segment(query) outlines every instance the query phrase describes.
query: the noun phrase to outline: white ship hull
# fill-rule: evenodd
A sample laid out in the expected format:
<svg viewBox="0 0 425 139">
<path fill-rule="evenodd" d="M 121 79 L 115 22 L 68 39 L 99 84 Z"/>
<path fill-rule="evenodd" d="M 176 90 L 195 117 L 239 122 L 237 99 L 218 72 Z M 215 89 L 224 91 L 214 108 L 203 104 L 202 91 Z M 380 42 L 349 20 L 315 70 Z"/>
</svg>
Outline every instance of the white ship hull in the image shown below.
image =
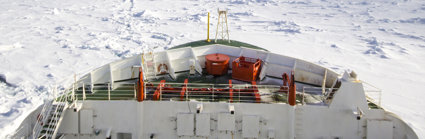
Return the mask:
<svg viewBox="0 0 425 139">
<path fill-rule="evenodd" d="M 62 102 L 67 103 L 62 107 L 58 107 L 58 98 L 53 104 L 41 107 L 30 115 L 24 122 L 13 138 L 55 138 L 78 139 L 147 139 L 151 138 L 160 139 L 180 138 L 201 139 L 210 138 L 217 139 L 232 138 L 287 139 L 361 139 L 365 138 L 376 139 L 417 139 L 418 137 L 410 127 L 398 117 L 379 106 L 379 101 L 373 100 L 364 83 L 353 76 L 346 73 L 342 76 L 330 70 L 309 62 L 268 52 L 263 50 L 214 44 L 197 47 L 186 47 L 153 53 L 151 59 L 146 59 L 148 53 L 108 64 L 85 75 L 68 90 L 64 91 Z M 197 73 L 202 73 L 205 67 L 205 56 L 214 53 L 227 54 L 232 61 L 240 56 L 256 58 L 261 59 L 264 63 L 257 82 L 260 89 L 261 99 L 260 103 L 250 103 L 240 100 L 220 100 L 213 95 L 205 99 L 187 99 L 183 101 L 172 99 L 166 99 L 166 93 L 158 100 L 149 99 L 149 93 L 143 94 L 145 100 L 137 102 L 138 93 L 134 82 L 139 76 L 139 67 L 142 67 L 145 81 L 154 80 L 164 75 L 156 70 L 159 64 L 168 64 L 165 75 L 173 79 L 178 79 L 181 73 L 190 71 L 191 65 Z M 265 93 L 261 90 L 272 90 L 273 86 L 267 88 L 267 84 L 281 84 L 282 73 L 289 73 L 294 70 L 297 86 L 297 96 L 302 96 L 293 107 L 286 102 L 268 100 L 270 94 Z M 133 83 L 133 88 L 130 87 L 130 94 L 118 94 L 119 88 L 128 83 Z M 46 124 L 52 124 L 51 116 L 44 116 L 41 120 L 39 115 L 51 115 L 52 111 L 57 112 L 57 120 L 51 128 L 46 127 Z M 314 95 L 308 94 L 307 88 L 318 88 L 323 91 L 318 96 L 318 100 Z M 97 87 L 104 85 L 103 96 L 99 95 L 102 91 Z M 152 71 L 148 71 L 150 65 L 156 68 Z M 186 93 L 183 97 L 192 97 Z"/>
</svg>

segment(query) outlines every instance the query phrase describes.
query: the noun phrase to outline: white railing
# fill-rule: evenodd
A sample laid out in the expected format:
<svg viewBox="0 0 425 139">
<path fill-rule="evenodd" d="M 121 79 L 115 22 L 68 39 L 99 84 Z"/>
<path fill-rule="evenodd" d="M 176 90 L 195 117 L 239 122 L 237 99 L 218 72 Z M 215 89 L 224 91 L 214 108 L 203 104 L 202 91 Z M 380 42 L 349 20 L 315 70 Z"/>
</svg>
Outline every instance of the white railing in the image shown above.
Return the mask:
<svg viewBox="0 0 425 139">
<path fill-rule="evenodd" d="M 62 94 L 57 98 L 55 99 L 56 105 L 55 103 L 56 107 L 55 106 L 53 114 L 52 116 L 47 124 L 49 124 L 47 128 L 48 129 L 54 129 L 52 130 L 48 130 L 43 134 L 48 135 L 48 134 L 52 135 L 52 139 L 56 134 L 58 127 L 59 129 L 58 124 L 60 121 L 61 116 L 62 116 L 64 111 L 65 111 L 68 101 L 68 96 L 70 96 L 66 94 Z M 66 89 L 65 91 L 67 91 Z M 63 108 L 60 108 L 61 107 Z"/>
<path fill-rule="evenodd" d="M 33 129 L 32 131 L 32 135 L 35 137 L 37 137 L 42 129 L 45 123 L 47 122 L 50 111 L 52 106 L 53 100 L 47 99 L 49 100 L 46 100 L 41 111 L 37 116 L 36 124 L 35 124 Z"/>
<path fill-rule="evenodd" d="M 145 100 L 172 101 L 189 101 L 193 100 L 202 101 L 216 101 L 239 102 L 273 103 L 287 103 L 287 95 L 284 90 L 288 90 L 288 86 L 264 85 L 236 84 L 232 84 L 231 87 L 227 84 L 216 84 L 194 83 L 190 83 L 186 84 L 182 83 L 144 83 L 144 93 L 143 95 Z M 85 86 L 75 89 L 75 98 L 83 101 L 88 100 L 132 100 L 136 99 L 137 93 L 137 85 L 133 83 L 114 83 L 115 89 L 112 89 L 109 84 L 97 85 L 89 85 L 95 87 L 92 89 L 86 89 Z M 159 98 L 154 98 L 155 94 Z M 86 90 L 94 90 L 92 92 Z"/>
<path fill-rule="evenodd" d="M 54 118 L 58 118 L 57 116 L 53 117 L 50 117 L 51 111 L 53 107 L 53 103 L 57 102 L 62 103 L 69 103 L 68 99 L 69 100 L 70 98 L 71 102 L 70 103 L 74 102 L 72 95 L 70 92 L 72 89 L 66 89 L 60 92 L 57 91 L 56 86 L 53 91 L 53 98 L 48 98 L 43 105 L 43 109 L 41 111 L 37 116 L 36 124 L 34 125 L 31 136 L 34 139 L 39 137 L 40 133 L 43 129 L 45 124 L 49 124 Z M 53 113 L 57 113 L 59 105 L 58 103 L 55 109 L 54 108 L 55 112 Z M 65 110 L 65 109 L 66 104 L 62 109 Z M 49 127 L 51 126 L 53 125 L 49 125 Z M 46 133 L 43 134 L 47 134 L 47 131 Z M 47 120 L 50 119 L 50 121 Z"/>
<path fill-rule="evenodd" d="M 381 106 L 382 104 L 381 105 L 382 94 L 382 90 L 366 82 L 362 81 L 364 89 L 364 90 L 367 100 L 382 108 Z"/>
<path fill-rule="evenodd" d="M 137 92 L 136 88 L 136 84 L 132 83 L 115 83 L 114 86 L 116 86 L 116 89 L 112 89 L 111 84 L 107 83 L 109 84 L 99 85 L 89 85 L 95 88 L 91 89 L 86 89 L 86 86 L 84 85 L 80 88 L 75 88 L 74 92 L 75 96 L 74 96 L 77 100 L 79 97 L 82 101 L 89 100 L 121 100 L 136 99 Z M 93 90 L 91 91 L 86 91 L 88 90 Z"/>
</svg>

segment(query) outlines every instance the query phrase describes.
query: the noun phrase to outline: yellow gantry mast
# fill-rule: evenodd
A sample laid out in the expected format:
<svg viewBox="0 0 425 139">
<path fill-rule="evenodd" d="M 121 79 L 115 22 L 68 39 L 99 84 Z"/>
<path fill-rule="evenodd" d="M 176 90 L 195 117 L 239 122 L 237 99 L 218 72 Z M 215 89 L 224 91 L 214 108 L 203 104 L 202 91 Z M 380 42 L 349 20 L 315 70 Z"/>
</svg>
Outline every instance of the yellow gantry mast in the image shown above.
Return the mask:
<svg viewBox="0 0 425 139">
<path fill-rule="evenodd" d="M 210 28 L 209 30 L 210 22 L 210 12 L 208 12 L 208 17 L 207 30 L 207 38 L 206 42 L 210 42 L 211 40 L 209 38 L 209 32 Z"/>
</svg>

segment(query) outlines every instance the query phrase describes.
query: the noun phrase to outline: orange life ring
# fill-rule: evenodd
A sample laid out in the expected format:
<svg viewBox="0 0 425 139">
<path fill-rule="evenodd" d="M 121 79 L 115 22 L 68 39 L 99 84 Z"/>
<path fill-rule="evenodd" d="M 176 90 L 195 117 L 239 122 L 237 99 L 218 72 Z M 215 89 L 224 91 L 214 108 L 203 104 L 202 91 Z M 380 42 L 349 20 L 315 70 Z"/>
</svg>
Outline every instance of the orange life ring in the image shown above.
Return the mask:
<svg viewBox="0 0 425 139">
<path fill-rule="evenodd" d="M 157 66 L 157 71 L 161 74 L 166 74 L 168 70 L 168 68 L 167 64 L 159 64 L 158 68 Z M 166 70 L 161 70 L 164 69 Z"/>
</svg>

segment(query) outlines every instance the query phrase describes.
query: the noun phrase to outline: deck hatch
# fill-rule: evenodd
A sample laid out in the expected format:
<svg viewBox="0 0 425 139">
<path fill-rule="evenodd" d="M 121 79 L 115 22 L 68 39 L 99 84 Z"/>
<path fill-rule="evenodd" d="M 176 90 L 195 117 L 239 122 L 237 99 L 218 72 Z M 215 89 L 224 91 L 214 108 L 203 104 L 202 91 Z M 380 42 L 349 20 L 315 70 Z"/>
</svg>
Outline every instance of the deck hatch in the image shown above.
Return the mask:
<svg viewBox="0 0 425 139">
<path fill-rule="evenodd" d="M 93 132 L 93 110 L 89 110 L 85 109 L 80 111 L 80 134 L 92 134 Z"/>
</svg>

